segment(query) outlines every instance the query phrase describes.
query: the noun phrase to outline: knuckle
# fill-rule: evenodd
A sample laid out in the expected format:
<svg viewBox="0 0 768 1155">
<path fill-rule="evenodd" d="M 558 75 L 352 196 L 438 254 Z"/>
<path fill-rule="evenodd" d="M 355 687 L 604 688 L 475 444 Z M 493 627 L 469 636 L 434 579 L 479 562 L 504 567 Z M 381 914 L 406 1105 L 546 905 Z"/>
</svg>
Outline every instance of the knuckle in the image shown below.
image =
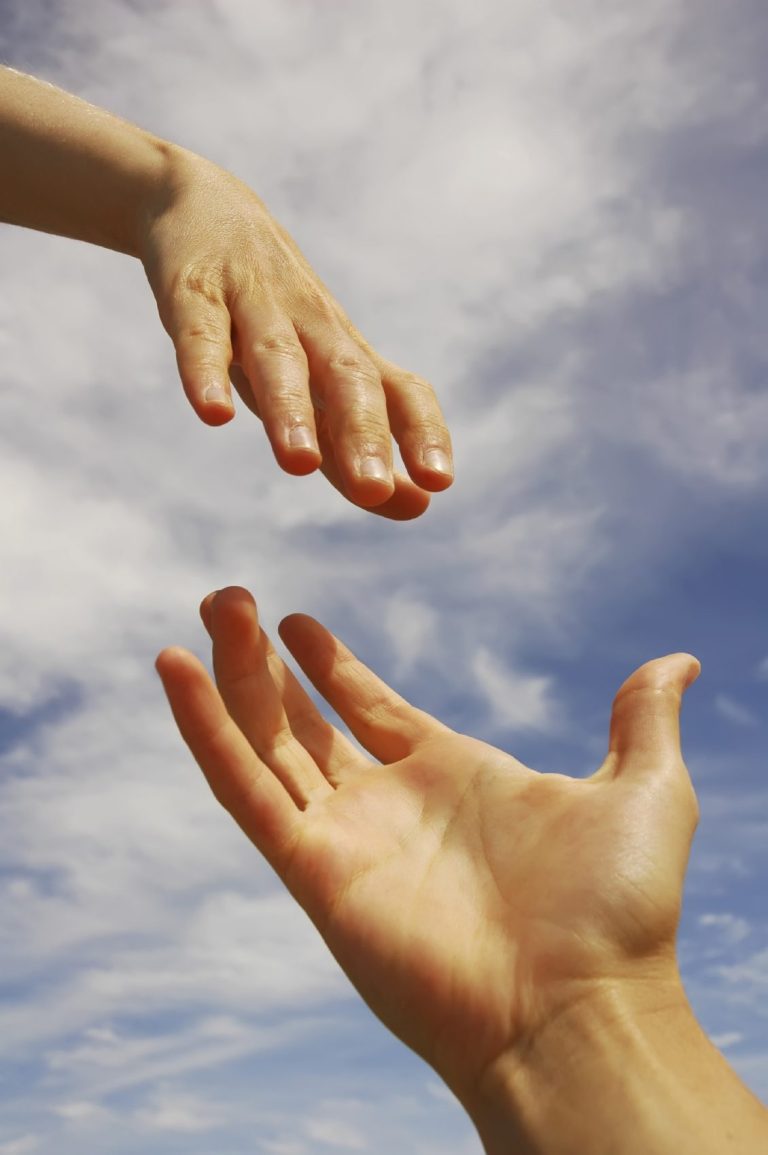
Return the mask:
<svg viewBox="0 0 768 1155">
<path fill-rule="evenodd" d="M 218 267 L 207 264 L 196 264 L 187 266 L 177 275 L 173 289 L 174 298 L 183 302 L 191 297 L 203 300 L 209 304 L 215 306 L 224 307 L 226 295 L 221 271 Z"/>
<path fill-rule="evenodd" d="M 399 391 L 404 392 L 413 400 L 427 408 L 433 409 L 437 407 L 437 397 L 433 386 L 426 379 L 407 371 L 398 369 L 394 372 L 387 374 L 391 385 Z"/>
<path fill-rule="evenodd" d="M 174 337 L 178 361 L 186 363 L 194 362 L 199 365 L 207 364 L 219 366 L 223 363 L 229 363 L 232 351 L 228 332 L 212 321 L 199 321 L 183 327 Z"/>
<path fill-rule="evenodd" d="M 380 377 L 372 362 L 361 352 L 346 349 L 333 352 L 328 361 L 328 369 L 335 376 L 351 377 L 367 385 L 380 385 Z"/>
<path fill-rule="evenodd" d="M 292 730 L 291 730 L 287 723 L 278 727 L 276 731 L 268 737 L 264 744 L 264 751 L 270 756 L 278 756 L 295 744 L 296 740 Z"/>
<path fill-rule="evenodd" d="M 401 721 L 399 706 L 383 695 L 374 699 L 368 703 L 366 720 L 370 725 L 379 729 L 386 729 L 390 727 L 397 730 Z"/>
<path fill-rule="evenodd" d="M 422 418 L 413 422 L 403 435 L 403 439 L 407 441 L 414 441 L 421 445 L 450 452 L 451 446 L 450 440 L 444 427 L 433 420 Z"/>
<path fill-rule="evenodd" d="M 301 285 L 301 294 L 305 311 L 315 323 L 338 325 L 338 315 L 333 301 L 327 291 L 319 284 L 313 280 L 309 284 L 305 283 Z"/>
<path fill-rule="evenodd" d="M 265 420 L 287 422 L 292 425 L 298 420 L 311 421 L 311 406 L 305 394 L 301 390 L 280 385 L 276 388 L 257 389 Z"/>
<path fill-rule="evenodd" d="M 212 319 L 209 320 L 199 320 L 183 327 L 179 335 L 181 338 L 200 343 L 220 346 L 223 335 L 222 327 Z"/>
<path fill-rule="evenodd" d="M 222 369 L 222 359 L 211 353 L 196 353 L 178 359 L 180 377 L 184 385 L 197 391 L 204 382 L 199 381 L 202 374 L 218 375 Z"/>
<path fill-rule="evenodd" d="M 257 358 L 265 356 L 295 359 L 304 354 L 298 342 L 287 333 L 278 331 L 261 333 L 250 345 L 251 355 Z"/>
<path fill-rule="evenodd" d="M 389 432 L 384 423 L 371 420 L 360 420 L 350 421 L 346 419 L 337 422 L 333 437 L 334 442 L 348 449 L 354 446 L 357 451 L 363 454 L 371 454 L 382 457 L 388 461 L 391 454 L 391 442 Z"/>
</svg>

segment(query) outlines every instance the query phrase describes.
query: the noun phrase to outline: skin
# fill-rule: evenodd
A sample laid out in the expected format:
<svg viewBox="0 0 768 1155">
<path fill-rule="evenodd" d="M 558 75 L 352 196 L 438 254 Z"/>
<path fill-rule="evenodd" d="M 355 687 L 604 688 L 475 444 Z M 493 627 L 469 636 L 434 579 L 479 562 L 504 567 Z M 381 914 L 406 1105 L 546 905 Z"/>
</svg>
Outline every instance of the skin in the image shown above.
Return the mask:
<svg viewBox="0 0 768 1155">
<path fill-rule="evenodd" d="M 231 383 L 247 407 L 262 420 L 278 465 L 290 474 L 303 475 L 321 468 L 330 482 L 353 503 L 394 519 L 410 519 L 426 511 L 430 494 L 450 486 L 453 476 L 450 438 L 433 390 L 425 380 L 380 356 L 367 342 L 257 195 L 237 178 L 212 163 L 47 84 L 7 68 L 0 68 L 0 220 L 99 244 L 137 257 L 143 264 L 162 322 L 174 342 L 182 386 L 196 414 L 208 425 L 222 425 L 234 416 Z M 409 476 L 396 472 L 393 461 L 394 438 Z"/>
<path fill-rule="evenodd" d="M 696 660 L 682 653 L 645 664 L 623 685 L 614 703 L 608 755 L 591 779 L 537 773 L 498 749 L 453 731 L 398 697 L 315 620 L 294 614 L 281 624 L 280 635 L 304 672 L 372 757 L 366 756 L 323 718 L 260 630 L 255 605 L 247 591 L 233 587 L 206 598 L 200 612 L 212 640 L 216 687 L 193 654 L 171 647 L 156 663 L 180 730 L 219 800 L 284 880 L 370 1007 L 394 1033 L 431 1065 L 464 1104 L 489 1152 L 720 1151 L 727 1135 L 733 1151 L 756 1153 L 768 1134 L 765 1113 L 702 1034 L 686 1001 L 674 957 L 684 872 L 699 811 L 680 751 L 678 717 L 682 692 L 699 673 Z M 586 1114 L 581 1105 L 598 1087 L 607 1090 Z M 568 1103 L 579 1104 L 576 1126 Z M 619 1073 L 634 1072 L 630 1085 Z"/>
</svg>

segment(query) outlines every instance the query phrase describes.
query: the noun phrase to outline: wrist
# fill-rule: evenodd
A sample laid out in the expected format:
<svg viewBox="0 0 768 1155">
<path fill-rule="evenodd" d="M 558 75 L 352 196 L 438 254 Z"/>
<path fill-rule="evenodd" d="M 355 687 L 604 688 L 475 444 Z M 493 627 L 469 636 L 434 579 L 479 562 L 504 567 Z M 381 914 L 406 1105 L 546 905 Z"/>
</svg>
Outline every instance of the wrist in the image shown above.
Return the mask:
<svg viewBox="0 0 768 1155">
<path fill-rule="evenodd" d="M 187 192 L 206 167 L 212 167 L 203 159 L 181 147 L 164 140 L 156 139 L 153 143 L 155 151 L 155 163 L 152 171 L 147 170 L 146 177 L 135 203 L 135 210 L 132 216 L 132 255 L 136 256 L 145 264 L 152 245 L 152 236 L 159 223 L 182 202 Z"/>
<path fill-rule="evenodd" d="M 213 162 L 180 146 L 164 141 L 155 141 L 161 158 L 153 180 L 147 181 L 140 200 L 137 204 L 135 253 L 148 270 L 154 263 L 158 252 L 168 249 L 178 251 L 180 244 L 186 237 L 190 219 L 195 221 L 197 241 L 203 245 L 210 230 L 211 249 L 216 248 L 216 213 L 225 210 L 231 187 L 239 184 L 233 176 Z M 250 197 L 257 199 L 248 189 Z"/>
<path fill-rule="evenodd" d="M 516 1044 L 489 1066 L 467 1107 L 488 1155 L 672 1155 L 718 1155 L 726 1149 L 736 1155 L 754 1155 L 768 1144 L 768 1113 L 746 1088 L 704 1034 L 694 1016 L 677 973 L 669 971 L 650 978 L 600 983 L 573 999 L 532 1038 Z"/>
<path fill-rule="evenodd" d="M 84 239 L 141 259 L 147 222 L 155 212 L 155 206 L 167 198 L 176 164 L 177 146 L 128 124 L 127 131 L 132 137 L 130 148 L 126 147 L 120 162 L 112 197 L 105 198 L 104 204 L 114 206 L 104 217 L 104 234 L 100 236 L 92 235 Z"/>
</svg>

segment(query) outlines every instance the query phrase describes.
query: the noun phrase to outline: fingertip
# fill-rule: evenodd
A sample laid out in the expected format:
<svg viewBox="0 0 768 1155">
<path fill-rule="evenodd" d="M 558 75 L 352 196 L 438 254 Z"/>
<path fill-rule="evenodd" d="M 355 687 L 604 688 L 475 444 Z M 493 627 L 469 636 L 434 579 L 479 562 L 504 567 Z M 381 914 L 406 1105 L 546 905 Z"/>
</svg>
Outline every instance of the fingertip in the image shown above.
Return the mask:
<svg viewBox="0 0 768 1155">
<path fill-rule="evenodd" d="M 255 598 L 247 588 L 235 584 L 221 589 L 209 596 L 208 607 L 209 622 L 212 630 L 214 621 L 225 625 L 245 616 L 248 620 L 255 619 L 258 625 L 258 608 Z"/>
<path fill-rule="evenodd" d="M 184 357 L 177 349 L 177 364 L 184 392 L 199 419 L 210 426 L 216 426 L 228 423 L 235 415 L 235 411 L 229 376 L 229 362 L 225 356 L 221 360 L 201 361 L 196 354 Z"/>
<path fill-rule="evenodd" d="M 454 482 L 454 475 L 437 472 L 425 472 L 419 474 L 413 478 L 421 487 L 435 493 L 441 492 L 451 487 Z"/>
<path fill-rule="evenodd" d="M 208 411 L 198 412 L 198 415 L 204 424 L 210 427 L 219 427 L 227 424 L 234 419 L 235 413 L 234 408 L 228 412 L 220 410 L 216 411 Z"/>
<path fill-rule="evenodd" d="M 421 450 L 417 459 L 412 459 L 405 458 L 410 476 L 417 485 L 432 492 L 440 492 L 448 488 L 453 484 L 454 476 L 453 464 L 450 455 L 445 449 L 433 447 Z"/>
<path fill-rule="evenodd" d="M 370 456 L 361 459 L 353 470 L 347 468 L 345 483 L 348 495 L 353 502 L 363 508 L 375 508 L 387 502 L 395 493 L 395 478 L 389 465 L 382 457 Z"/>
<path fill-rule="evenodd" d="M 300 611 L 296 611 L 284 616 L 279 623 L 279 629 L 284 626 L 288 627 L 291 623 L 304 622 L 317 624 L 316 619 L 310 615 Z"/>
<path fill-rule="evenodd" d="M 374 503 L 360 499 L 357 485 L 347 472 L 342 470 L 337 459 L 333 444 L 326 430 L 321 424 L 319 428 L 320 440 L 323 455 L 322 471 L 330 482 L 348 501 L 362 509 L 391 520 L 404 521 L 413 519 L 423 514 L 430 504 L 429 493 L 415 484 L 410 478 L 396 472 L 392 476 L 392 485 L 387 484 L 383 491 L 378 489 L 377 497 L 384 497 L 381 501 Z"/>
<path fill-rule="evenodd" d="M 274 451 L 275 459 L 282 470 L 293 476 L 306 476 L 318 470 L 322 464 L 322 456 L 318 448 L 309 446 L 305 447 L 275 446 Z"/>
<path fill-rule="evenodd" d="M 684 690 L 687 690 L 699 677 L 702 671 L 702 665 L 699 659 L 688 653 L 679 655 L 687 660 L 688 665 L 684 680 Z"/>
<path fill-rule="evenodd" d="M 193 401 L 193 406 L 199 418 L 206 424 L 212 427 L 217 427 L 228 423 L 235 417 L 235 409 L 231 399 L 228 395 L 225 399 L 215 400 L 205 397 L 196 403 Z"/>
<path fill-rule="evenodd" d="M 208 633 L 212 636 L 214 613 L 218 617 L 222 610 L 226 611 L 239 606 L 245 606 L 247 611 L 257 613 L 256 603 L 252 594 L 244 587 L 233 585 L 213 591 L 204 597 L 199 606 L 199 614 L 203 624 Z"/>
<path fill-rule="evenodd" d="M 371 508 L 371 512 L 394 521 L 409 521 L 414 520 L 424 514 L 429 507 L 431 502 L 430 494 L 408 478 L 395 474 L 395 488 L 391 497 L 381 505 Z"/>
<path fill-rule="evenodd" d="M 288 637 L 294 634 L 296 630 L 301 628 L 302 624 L 313 620 L 305 614 L 298 612 L 294 612 L 284 617 L 278 624 L 278 634 L 283 641 L 286 641 Z"/>
<path fill-rule="evenodd" d="M 262 395 L 257 410 L 269 440 L 276 462 L 283 471 L 294 476 L 305 476 L 317 470 L 322 463 L 322 454 L 319 446 L 316 425 L 310 402 L 307 397 L 308 412 L 297 412 L 300 408 L 300 400 L 294 401 L 292 414 L 276 408 L 275 397 L 270 398 Z"/>
<path fill-rule="evenodd" d="M 155 669 L 162 681 L 189 664 L 189 660 L 194 658 L 187 650 L 182 647 L 174 645 L 167 647 L 160 651 L 155 660 Z"/>
<path fill-rule="evenodd" d="M 158 653 L 155 659 L 154 666 L 155 670 L 162 680 L 162 678 L 164 669 L 168 660 L 168 656 L 170 648 L 168 646 Z"/>
<path fill-rule="evenodd" d="M 203 625 L 210 634 L 212 610 L 213 602 L 218 591 L 212 591 L 203 598 L 199 606 L 199 612 Z"/>
<path fill-rule="evenodd" d="M 697 658 L 686 652 L 677 652 L 665 656 L 648 663 L 651 673 L 651 680 L 655 681 L 659 688 L 663 689 L 671 683 L 679 689 L 682 695 L 697 679 L 701 671 L 701 665 Z"/>
<path fill-rule="evenodd" d="M 247 602 L 255 607 L 256 604 L 254 596 L 246 587 L 238 585 L 230 585 L 215 591 L 215 597 L 223 602 L 230 602 L 234 601 L 241 602 Z"/>
<path fill-rule="evenodd" d="M 671 768 L 676 775 L 682 763 L 679 721 L 683 694 L 696 678 L 700 670 L 700 662 L 689 653 L 678 652 L 648 661 L 635 670 L 620 688 L 614 700 L 611 716 L 609 750 L 619 761 L 611 763 L 611 774 L 634 773 L 643 775 L 662 773 Z"/>
<path fill-rule="evenodd" d="M 395 506 L 385 508 L 376 508 L 373 512 L 377 513 L 392 520 L 404 522 L 415 520 L 424 514 L 430 506 L 430 498 L 425 494 L 424 500 L 418 501 L 410 501 L 407 503 L 401 503 Z"/>
<path fill-rule="evenodd" d="M 278 635 L 288 650 L 296 656 L 295 651 L 306 649 L 312 639 L 325 636 L 329 634 L 325 627 L 310 615 L 300 612 L 295 612 L 283 618 L 278 626 Z"/>
<path fill-rule="evenodd" d="M 385 505 L 392 497 L 394 493 L 394 484 L 386 485 L 373 484 L 366 481 L 358 481 L 353 485 L 349 485 L 349 491 L 352 502 L 363 509 L 375 511 L 381 506 Z"/>
<path fill-rule="evenodd" d="M 694 682 L 700 673 L 701 665 L 694 656 L 686 652 L 677 652 L 647 661 L 636 669 L 625 681 L 620 688 L 617 696 L 621 697 L 626 693 L 640 690 L 661 691 L 672 688 L 682 692 Z"/>
</svg>

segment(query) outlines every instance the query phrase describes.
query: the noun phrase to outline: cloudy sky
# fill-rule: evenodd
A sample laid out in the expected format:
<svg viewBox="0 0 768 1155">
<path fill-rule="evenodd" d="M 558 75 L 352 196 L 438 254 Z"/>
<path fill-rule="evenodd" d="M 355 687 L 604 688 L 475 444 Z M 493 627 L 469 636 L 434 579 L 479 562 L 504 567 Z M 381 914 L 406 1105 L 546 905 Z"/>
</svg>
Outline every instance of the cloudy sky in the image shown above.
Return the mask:
<svg viewBox="0 0 768 1155">
<path fill-rule="evenodd" d="M 705 671 L 685 704 L 685 749 L 704 812 L 692 859 L 680 945 L 685 982 L 700 1019 L 751 1087 L 768 1096 L 768 783 L 765 766 L 768 689 L 768 487 L 767 298 L 768 14 L 761 0 L 551 0 L 386 0 L 68 0 L 1 0 L 0 51 L 5 62 L 38 74 L 223 164 L 258 190 L 364 333 L 386 355 L 434 381 L 455 434 L 457 482 L 418 523 L 388 524 L 347 506 L 322 480 L 281 476 L 250 413 L 215 431 L 198 424 L 176 380 L 173 356 L 137 262 L 71 242 L 4 228 L 0 264 L 0 1154 L 303 1155 L 342 1152 L 475 1155 L 478 1141 L 435 1077 L 370 1018 L 310 927 L 209 794 L 175 733 L 151 663 L 163 644 L 206 650 L 195 607 L 208 590 L 237 581 L 254 589 L 269 627 L 297 608 L 319 616 L 403 692 L 447 722 L 505 747 L 539 769 L 586 774 L 603 759 L 611 695 L 637 663 L 679 648 L 699 655 Z"/>
</svg>

